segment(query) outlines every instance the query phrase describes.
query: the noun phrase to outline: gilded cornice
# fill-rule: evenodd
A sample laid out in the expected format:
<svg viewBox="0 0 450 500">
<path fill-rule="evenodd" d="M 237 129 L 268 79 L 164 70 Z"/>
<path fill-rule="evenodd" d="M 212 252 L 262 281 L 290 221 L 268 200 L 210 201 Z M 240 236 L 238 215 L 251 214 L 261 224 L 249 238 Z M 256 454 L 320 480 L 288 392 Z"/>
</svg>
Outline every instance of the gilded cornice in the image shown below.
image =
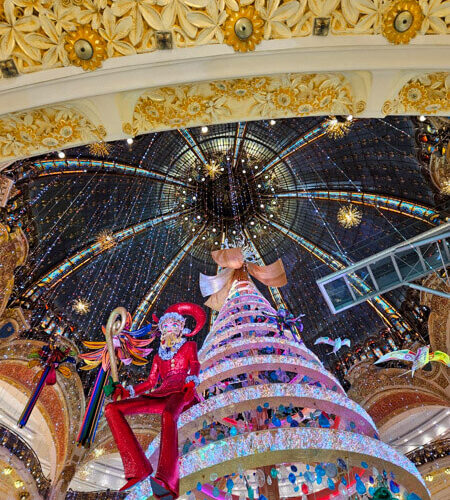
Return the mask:
<svg viewBox="0 0 450 500">
<path fill-rule="evenodd" d="M 449 32 L 450 5 L 446 0 L 398 0 L 394 2 L 383 0 L 242 0 L 101 0 L 5 0 L 0 11 L 0 61 L 12 58 L 21 74 L 76 64 L 88 70 L 97 69 L 106 58 L 129 56 L 158 50 L 156 32 L 171 32 L 173 46 L 179 48 L 230 43 L 227 22 L 248 15 L 248 6 L 254 11 L 253 23 L 260 29 L 264 40 L 282 39 L 314 36 L 314 25 L 318 18 L 325 19 L 331 36 L 366 35 L 383 36 L 392 43 L 406 43 L 417 34 L 428 35 L 445 34 Z M 84 64 L 73 51 L 73 45 L 80 35 L 94 44 L 93 64 Z M 397 13 L 406 10 L 412 14 L 414 20 L 408 30 L 395 31 L 394 24 Z"/>
</svg>

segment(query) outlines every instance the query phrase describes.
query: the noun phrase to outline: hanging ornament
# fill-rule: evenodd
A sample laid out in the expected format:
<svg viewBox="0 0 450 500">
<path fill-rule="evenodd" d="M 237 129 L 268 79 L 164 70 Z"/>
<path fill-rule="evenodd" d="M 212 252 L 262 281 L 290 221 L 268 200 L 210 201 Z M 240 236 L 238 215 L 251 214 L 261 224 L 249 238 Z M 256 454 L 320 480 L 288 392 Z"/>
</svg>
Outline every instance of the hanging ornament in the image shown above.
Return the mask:
<svg viewBox="0 0 450 500">
<path fill-rule="evenodd" d="M 89 152 L 90 154 L 95 156 L 102 157 L 107 157 L 109 154 L 111 150 L 111 145 L 102 141 L 88 145 Z"/>
<path fill-rule="evenodd" d="M 325 130 L 328 137 L 335 139 L 343 138 L 350 130 L 353 121 L 342 118 L 344 119 L 339 119 L 333 116 L 328 120 L 326 122 L 326 126 Z"/>
<path fill-rule="evenodd" d="M 293 336 L 298 342 L 302 343 L 302 341 L 299 334 L 303 331 L 303 325 L 301 319 L 306 315 L 302 314 L 296 317 L 285 308 L 281 308 L 277 310 L 276 315 L 266 312 L 263 314 L 277 324 L 280 335 L 284 336 L 284 330 L 286 329 L 290 330 Z"/>
<path fill-rule="evenodd" d="M 97 235 L 96 242 L 97 244 L 101 245 L 102 249 L 105 249 L 113 246 L 115 242 L 114 233 L 110 230 L 103 230 Z"/>
<path fill-rule="evenodd" d="M 450 368 L 450 357 L 448 354 L 441 351 L 429 352 L 430 346 L 425 346 L 420 348 L 415 352 L 407 349 L 394 351 L 388 353 L 379 358 L 374 364 L 380 364 L 388 361 L 399 360 L 408 362 L 412 362 L 411 372 L 413 377 L 416 370 L 423 368 L 427 364 L 432 361 L 439 362 Z"/>
<path fill-rule="evenodd" d="M 338 210 L 337 219 L 340 225 L 346 228 L 350 228 L 357 227 L 360 223 L 362 218 L 362 214 L 360 210 L 358 210 L 355 206 L 351 205 L 347 205 L 342 207 Z"/>
<path fill-rule="evenodd" d="M 83 315 L 87 314 L 90 310 L 91 306 L 90 302 L 83 298 L 78 298 L 73 302 L 72 309 L 78 314 Z"/>
</svg>

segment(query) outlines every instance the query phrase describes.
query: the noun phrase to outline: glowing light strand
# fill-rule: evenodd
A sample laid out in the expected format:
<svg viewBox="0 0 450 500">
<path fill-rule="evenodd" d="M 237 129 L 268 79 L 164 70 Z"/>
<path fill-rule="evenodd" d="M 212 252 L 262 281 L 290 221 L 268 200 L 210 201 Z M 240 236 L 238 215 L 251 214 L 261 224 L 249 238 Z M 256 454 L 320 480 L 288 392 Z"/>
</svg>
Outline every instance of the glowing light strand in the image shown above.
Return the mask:
<svg viewBox="0 0 450 500">
<path fill-rule="evenodd" d="M 205 227 L 204 225 L 183 247 L 173 258 L 166 268 L 162 272 L 153 284 L 150 289 L 137 307 L 133 316 L 132 329 L 138 328 L 142 323 L 154 304 L 157 298 L 173 274 L 204 231 Z"/>
<path fill-rule="evenodd" d="M 84 265 L 92 259 L 107 250 L 109 247 L 105 247 L 99 242 L 90 245 L 78 252 L 74 255 L 66 259 L 59 265 L 40 279 L 25 293 L 25 297 L 30 297 L 41 286 L 54 287 L 60 281 L 68 276 L 77 269 Z M 145 230 L 167 221 L 178 217 L 185 212 L 183 211 L 152 218 L 126 228 L 113 234 L 115 242 L 119 243 Z"/>
<path fill-rule="evenodd" d="M 390 211 L 421 220 L 434 225 L 445 222 L 440 217 L 440 213 L 432 208 L 399 198 L 363 192 L 316 190 L 312 191 L 304 190 L 300 191 L 283 192 L 272 195 L 276 198 L 293 198 L 318 199 L 342 202 L 349 202 L 388 211 Z"/>
<path fill-rule="evenodd" d="M 315 244 L 281 225 L 271 220 L 265 222 L 270 224 L 281 232 L 300 245 L 313 255 L 335 271 L 343 269 L 347 267 L 341 262 Z M 380 297 L 373 297 L 374 305 L 371 300 L 367 302 L 378 309 L 385 321 L 393 326 L 401 332 L 405 332 L 407 329 L 403 323 L 399 321 L 401 317 L 400 313 L 388 302 L 384 299 Z M 372 290 L 363 280 L 356 276 L 349 276 L 351 283 L 356 291 L 364 291 L 365 294 Z"/>
</svg>

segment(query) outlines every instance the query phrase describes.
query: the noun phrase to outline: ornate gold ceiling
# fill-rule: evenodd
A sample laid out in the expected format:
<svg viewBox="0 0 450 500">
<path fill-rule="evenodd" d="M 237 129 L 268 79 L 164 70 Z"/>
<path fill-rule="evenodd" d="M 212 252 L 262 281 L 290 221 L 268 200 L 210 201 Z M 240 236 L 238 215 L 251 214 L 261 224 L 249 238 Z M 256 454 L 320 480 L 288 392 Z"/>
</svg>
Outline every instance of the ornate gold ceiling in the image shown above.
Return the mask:
<svg viewBox="0 0 450 500">
<path fill-rule="evenodd" d="M 0 16 L 0 47 L 2 60 L 13 59 L 20 74 L 75 64 L 86 70 L 97 69 L 105 59 L 152 52 L 160 48 L 161 33 L 171 33 L 170 45 L 180 48 L 211 44 L 228 44 L 238 51 L 252 50 L 263 40 L 295 38 L 317 35 L 383 35 L 390 43 L 407 43 L 419 33 L 425 35 L 446 34 L 448 30 L 448 19 L 450 8 L 445 0 L 398 0 L 394 2 L 378 0 L 240 0 L 96 0 L 5 0 Z M 249 31 L 238 32 L 245 23 Z"/>
</svg>

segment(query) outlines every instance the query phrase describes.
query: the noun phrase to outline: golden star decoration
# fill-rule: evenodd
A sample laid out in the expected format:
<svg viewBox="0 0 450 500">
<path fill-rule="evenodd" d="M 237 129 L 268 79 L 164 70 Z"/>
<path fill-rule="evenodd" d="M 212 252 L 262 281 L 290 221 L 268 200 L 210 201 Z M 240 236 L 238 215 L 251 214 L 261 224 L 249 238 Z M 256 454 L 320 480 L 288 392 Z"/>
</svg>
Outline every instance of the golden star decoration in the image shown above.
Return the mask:
<svg viewBox="0 0 450 500">
<path fill-rule="evenodd" d="M 397 0 L 387 9 L 383 16 L 382 27 L 382 33 L 389 42 L 396 44 L 407 44 L 411 39 L 415 37 L 421 27 L 424 18 L 422 10 L 418 2 L 414 0 Z"/>
<path fill-rule="evenodd" d="M 263 21 L 252 6 L 242 7 L 236 12 L 228 12 L 228 16 L 224 25 L 224 39 L 227 44 L 233 47 L 235 51 L 244 52 L 255 50 L 255 46 L 261 42 L 263 37 Z M 243 31 L 245 28 L 247 32 L 251 31 L 249 35 L 244 38 Z M 242 33 L 240 38 L 237 34 L 238 32 Z M 241 25 L 241 31 L 238 30 Z M 248 29 L 251 25 L 251 30 Z"/>
<path fill-rule="evenodd" d="M 113 233 L 109 230 L 102 230 L 97 236 L 96 240 L 97 244 L 99 244 L 104 248 L 108 247 L 113 246 L 115 242 Z"/>
<path fill-rule="evenodd" d="M 351 205 L 347 205 L 340 208 L 338 212 L 337 217 L 339 224 L 345 228 L 352 228 L 357 226 L 360 224 L 362 217 L 362 213 L 355 206 Z"/>
<path fill-rule="evenodd" d="M 220 174 L 220 165 L 218 164 L 213 160 L 205 166 L 205 169 L 207 174 L 211 179 L 215 179 L 218 174 Z"/>
<path fill-rule="evenodd" d="M 87 314 L 90 310 L 91 304 L 86 300 L 82 298 L 79 298 L 74 301 L 72 308 L 75 312 L 81 315 Z"/>
<path fill-rule="evenodd" d="M 326 132 L 327 136 L 332 137 L 330 138 L 336 139 L 344 137 L 349 131 L 351 127 L 351 121 L 346 120 L 342 122 L 338 121 L 335 117 L 331 117 L 327 122 Z"/>
<path fill-rule="evenodd" d="M 95 143 L 89 145 L 88 147 L 90 154 L 95 155 L 93 156 L 106 157 L 110 153 L 111 147 L 109 144 L 102 141 Z"/>
<path fill-rule="evenodd" d="M 67 34 L 66 39 L 65 48 L 68 54 L 68 58 L 73 65 L 82 67 L 85 70 L 93 70 L 100 67 L 102 63 L 107 57 L 106 43 L 97 32 L 87 26 L 80 26 L 77 30 Z"/>
</svg>

